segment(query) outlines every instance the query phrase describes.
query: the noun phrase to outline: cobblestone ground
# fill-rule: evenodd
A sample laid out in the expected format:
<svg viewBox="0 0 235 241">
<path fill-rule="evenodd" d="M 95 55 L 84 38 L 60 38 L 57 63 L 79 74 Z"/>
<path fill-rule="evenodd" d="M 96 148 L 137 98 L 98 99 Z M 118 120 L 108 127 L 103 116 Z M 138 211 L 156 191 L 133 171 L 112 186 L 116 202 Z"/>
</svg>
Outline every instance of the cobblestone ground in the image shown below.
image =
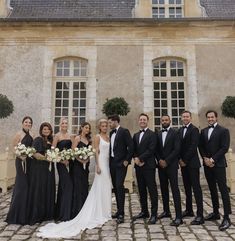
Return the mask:
<svg viewBox="0 0 235 241">
<path fill-rule="evenodd" d="M 177 228 L 169 226 L 170 219 L 159 220 L 155 225 L 148 225 L 143 220 L 131 222 L 131 217 L 139 213 L 140 209 L 137 192 L 131 194 L 127 193 L 126 195 L 125 212 L 125 223 L 119 225 L 113 220 L 106 223 L 101 227 L 90 230 L 86 230 L 77 236 L 71 239 L 64 239 L 67 241 L 76 240 L 80 240 L 84 241 L 89 240 L 112 241 L 123 241 L 127 240 L 142 241 L 161 241 L 165 240 L 174 241 L 194 241 L 198 240 L 203 241 L 210 241 L 214 240 L 219 241 L 230 241 L 235 240 L 235 195 L 231 195 L 231 202 L 234 215 L 231 215 L 231 220 L 233 224 L 231 226 L 227 231 L 222 232 L 217 229 L 221 221 L 217 222 L 207 222 L 203 225 L 197 226 L 190 226 L 189 224 L 192 218 L 184 219 L 184 224 Z M 10 190 L 7 194 L 0 193 L 0 241 L 5 241 L 12 240 L 10 241 L 29 240 L 33 241 L 46 240 L 56 240 L 54 239 L 41 239 L 36 237 L 36 233 L 39 227 L 46 223 L 38 224 L 31 226 L 7 225 L 4 221 L 9 207 L 12 191 Z M 204 211 L 205 215 L 210 212 L 212 209 L 208 191 L 206 186 L 203 187 L 204 199 Z M 159 200 L 159 214 L 162 210 L 161 195 Z M 184 210 L 185 201 L 184 203 L 185 198 L 182 191 L 183 209 Z M 174 209 L 171 197 L 171 211 L 174 215 Z M 113 211 L 115 211 L 115 200 L 113 200 Z"/>
</svg>

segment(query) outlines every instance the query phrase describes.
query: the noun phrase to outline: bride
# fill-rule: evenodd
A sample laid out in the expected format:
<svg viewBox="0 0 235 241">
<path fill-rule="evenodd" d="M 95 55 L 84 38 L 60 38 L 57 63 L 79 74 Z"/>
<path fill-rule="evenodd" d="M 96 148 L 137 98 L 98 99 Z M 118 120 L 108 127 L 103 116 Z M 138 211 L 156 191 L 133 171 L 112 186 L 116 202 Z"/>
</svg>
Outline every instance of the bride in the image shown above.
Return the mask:
<svg viewBox="0 0 235 241">
<path fill-rule="evenodd" d="M 62 222 L 58 224 L 50 223 L 40 228 L 37 236 L 45 238 L 67 238 L 72 237 L 78 235 L 81 231 L 87 229 L 85 228 L 91 229 L 104 224 L 106 222 L 111 219 L 111 183 L 109 167 L 109 139 L 107 133 L 108 123 L 106 119 L 100 119 L 98 125 L 101 134 L 95 136 L 96 162 L 96 171 L 94 181 L 88 196 L 81 210 L 77 216 L 73 219 L 66 222 Z"/>
</svg>

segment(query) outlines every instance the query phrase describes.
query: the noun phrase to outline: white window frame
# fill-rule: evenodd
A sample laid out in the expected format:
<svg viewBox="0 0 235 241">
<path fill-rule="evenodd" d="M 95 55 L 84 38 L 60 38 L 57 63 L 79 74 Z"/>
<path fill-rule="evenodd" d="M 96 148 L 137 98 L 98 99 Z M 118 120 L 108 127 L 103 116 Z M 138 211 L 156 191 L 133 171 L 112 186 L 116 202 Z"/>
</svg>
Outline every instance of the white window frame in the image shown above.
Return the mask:
<svg viewBox="0 0 235 241">
<path fill-rule="evenodd" d="M 184 16 L 184 0 L 181 0 L 181 4 L 176 4 L 176 1 L 178 0 L 174 0 L 175 3 L 173 4 L 172 4 L 169 2 L 173 0 L 164 0 L 164 4 L 159 4 L 161 3 L 154 4 L 154 0 L 152 0 L 152 17 L 155 18 L 183 18 Z M 178 8 L 180 7 L 181 9 L 181 15 L 175 12 L 174 16 L 171 16 L 170 11 L 171 8 L 174 8 L 176 12 L 177 7 Z M 164 9 L 164 15 L 159 13 L 159 9 L 162 8 Z M 158 9 L 158 14 L 153 14 L 153 9 Z M 160 1 L 162 0 L 157 0 Z"/>
<path fill-rule="evenodd" d="M 155 119 L 156 118 L 160 118 L 163 114 L 167 114 L 172 117 L 172 127 L 175 128 L 179 128 L 181 124 L 181 112 L 186 109 L 187 105 L 186 92 L 187 90 L 186 85 L 187 81 L 186 76 L 186 64 L 184 60 L 176 58 L 158 58 L 160 59 L 155 59 L 153 62 L 153 92 L 158 91 L 158 90 L 155 90 L 154 84 L 158 82 L 160 86 L 162 82 L 166 84 L 166 95 L 167 107 L 162 107 L 162 100 L 165 100 L 165 98 L 161 98 L 161 95 L 164 90 L 163 91 L 159 90 L 159 94 L 159 98 L 155 98 L 153 94 L 154 101 L 160 100 L 160 115 L 158 116 L 155 115 L 155 109 L 159 109 L 154 105 L 154 109 L 153 113 L 154 119 L 154 127 L 159 130 L 161 126 L 160 124 L 156 124 Z M 181 62 L 183 65 L 183 76 L 171 76 L 171 70 L 174 68 L 170 68 L 170 65 L 171 61 Z M 161 61 L 166 62 L 166 76 L 154 76 L 154 65 L 158 62 L 162 62 Z M 183 83 L 184 87 L 183 89 L 184 95 L 183 99 L 179 97 L 179 91 L 183 91 L 178 89 L 179 84 L 177 83 Z M 178 104 L 178 101 L 182 101 L 180 100 L 184 100 L 184 107 L 180 107 Z M 177 106 L 176 107 L 172 107 L 172 100 L 177 100 Z M 177 92 L 177 96 L 176 98 L 172 98 L 172 94 L 173 90 Z M 172 89 L 171 86 L 172 83 L 176 83 L 177 87 L 176 89 Z M 177 116 L 173 115 L 173 109 L 177 111 L 178 115 Z M 177 119 L 177 125 L 173 120 L 173 119 Z M 163 112 L 162 108 L 167 109 L 167 111 Z"/>
<path fill-rule="evenodd" d="M 73 134 L 77 134 L 77 132 L 81 123 L 80 124 L 82 118 L 85 122 L 87 111 L 87 88 L 86 88 L 88 76 L 87 78 L 87 70 L 88 62 L 86 59 L 74 57 L 64 57 L 66 58 L 61 58 L 54 61 L 53 82 L 54 89 L 53 108 L 53 118 L 54 130 L 58 131 L 58 120 L 56 124 L 55 118 L 63 117 L 67 117 L 68 118 L 69 126 L 69 130 L 68 128 L 69 133 Z M 69 90 L 68 88 L 69 93 L 68 102 L 69 100 L 68 109 L 68 116 L 63 116 L 63 114 L 59 115 L 61 116 L 56 116 L 56 100 L 60 100 L 60 98 L 57 98 L 56 95 L 57 87 L 56 87 L 58 82 L 64 83 L 68 82 L 69 84 Z M 85 116 L 81 115 L 80 117 L 79 113 L 76 117 L 72 114 L 74 106 L 73 105 L 74 98 L 73 97 L 74 91 L 73 87 L 75 83 L 79 83 L 79 87 L 80 87 L 82 82 L 83 84 L 81 85 L 85 85 L 85 89 L 86 95 L 85 93 L 85 98 L 81 98 L 80 96 L 80 92 L 84 90 L 79 89 L 79 98 L 75 98 L 80 101 L 85 99 L 85 107 L 78 108 L 78 113 L 79 111 L 80 113 L 81 109 L 85 109 Z M 64 71 L 62 70 L 62 76 L 57 76 L 57 63 L 62 61 L 64 64 L 64 61 L 69 61 L 69 71 L 69 75 L 63 77 Z M 74 67 L 75 60 L 76 62 L 77 60 L 80 64 L 79 68 Z M 74 75 L 74 71 L 75 69 L 79 69 L 79 75 L 75 76 Z M 73 117 L 78 119 L 78 123 L 77 124 L 73 124 Z M 62 97 L 61 96 L 61 101 L 65 100 L 67 100 Z M 60 68 L 58 69 L 63 69 L 64 68 Z M 84 63 L 86 63 L 85 65 L 84 67 Z"/>
</svg>

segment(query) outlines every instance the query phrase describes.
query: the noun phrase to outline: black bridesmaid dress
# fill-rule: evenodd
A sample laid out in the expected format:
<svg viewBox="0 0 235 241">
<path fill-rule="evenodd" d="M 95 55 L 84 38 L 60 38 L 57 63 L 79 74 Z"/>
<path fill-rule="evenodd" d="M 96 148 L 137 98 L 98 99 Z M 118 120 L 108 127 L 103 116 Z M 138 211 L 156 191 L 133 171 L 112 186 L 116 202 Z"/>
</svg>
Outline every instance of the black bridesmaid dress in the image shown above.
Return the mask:
<svg viewBox="0 0 235 241">
<path fill-rule="evenodd" d="M 45 160 L 38 160 L 34 158 L 31 163 L 30 168 L 29 192 L 28 199 L 28 211 L 29 225 L 33 225 L 40 222 L 54 219 L 55 209 L 55 174 L 54 163 L 50 163 Z M 47 149 L 51 148 L 51 144 L 45 144 L 42 137 L 37 137 L 33 142 L 32 146 L 36 149 L 36 152 L 45 155 Z"/>
<path fill-rule="evenodd" d="M 10 206 L 9 211 L 7 215 L 6 222 L 9 224 L 19 224 L 24 225 L 28 223 L 27 214 L 27 208 L 28 186 L 28 173 L 29 171 L 27 167 L 27 163 L 29 162 L 31 158 L 26 157 L 26 162 L 24 162 L 19 158 L 17 157 L 15 161 L 16 173 L 15 184 L 12 197 Z M 25 135 L 21 141 L 21 143 L 25 145 L 26 147 L 31 146 L 32 146 L 33 140 L 32 136 L 28 132 L 23 129 L 25 133 Z"/>
<path fill-rule="evenodd" d="M 57 163 L 57 169 L 59 177 L 58 191 L 57 195 L 56 210 L 56 220 L 59 221 L 67 221 L 71 219 L 72 198 L 73 186 L 72 179 L 70 174 L 70 170 L 62 163 Z M 61 152 L 64 149 L 70 149 L 72 144 L 71 140 L 62 140 L 57 143 L 57 146 Z"/>
<path fill-rule="evenodd" d="M 76 217 L 85 202 L 86 199 L 88 195 L 88 189 L 89 185 L 88 181 L 89 171 L 89 161 L 86 165 L 84 170 L 84 168 L 82 163 L 75 159 L 72 165 L 71 172 L 73 183 L 73 191 L 72 210 L 72 218 Z M 84 147 L 88 147 L 89 143 L 88 145 L 80 141 L 77 146 L 79 148 Z"/>
</svg>

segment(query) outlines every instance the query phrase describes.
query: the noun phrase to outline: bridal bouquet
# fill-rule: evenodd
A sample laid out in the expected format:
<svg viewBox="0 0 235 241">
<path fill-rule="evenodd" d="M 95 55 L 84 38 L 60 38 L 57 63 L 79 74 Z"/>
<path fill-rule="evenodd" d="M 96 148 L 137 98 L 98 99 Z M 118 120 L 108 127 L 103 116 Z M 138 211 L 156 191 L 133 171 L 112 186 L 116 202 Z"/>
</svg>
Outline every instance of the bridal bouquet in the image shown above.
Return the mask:
<svg viewBox="0 0 235 241">
<path fill-rule="evenodd" d="M 58 148 L 51 147 L 51 149 L 48 149 L 46 152 L 46 159 L 50 162 L 49 169 L 51 172 L 51 163 L 54 162 L 60 162 L 61 160 L 60 152 Z"/>
<path fill-rule="evenodd" d="M 75 148 L 74 151 L 74 160 L 77 157 L 78 158 L 85 161 L 90 157 L 95 155 L 95 148 L 94 150 L 90 144 L 88 147 Z M 86 163 L 84 163 L 83 166 L 84 170 L 86 167 Z"/>
<path fill-rule="evenodd" d="M 21 162 L 23 171 L 26 173 L 26 157 L 29 156 L 27 157 L 32 157 L 36 152 L 35 148 L 31 147 L 27 147 L 23 144 L 22 143 L 18 143 L 16 147 L 15 145 L 15 153 L 17 157 L 21 157 L 23 159 L 21 159 L 22 161 Z"/>
<path fill-rule="evenodd" d="M 71 149 L 65 149 L 60 152 L 60 157 L 62 161 L 73 159 L 74 159 L 74 151 Z"/>
<path fill-rule="evenodd" d="M 26 157 L 29 156 L 27 157 L 32 157 L 36 152 L 35 148 L 31 147 L 27 147 L 23 144 L 22 143 L 18 143 L 16 147 L 15 148 L 15 152 L 16 156 Z"/>
</svg>

